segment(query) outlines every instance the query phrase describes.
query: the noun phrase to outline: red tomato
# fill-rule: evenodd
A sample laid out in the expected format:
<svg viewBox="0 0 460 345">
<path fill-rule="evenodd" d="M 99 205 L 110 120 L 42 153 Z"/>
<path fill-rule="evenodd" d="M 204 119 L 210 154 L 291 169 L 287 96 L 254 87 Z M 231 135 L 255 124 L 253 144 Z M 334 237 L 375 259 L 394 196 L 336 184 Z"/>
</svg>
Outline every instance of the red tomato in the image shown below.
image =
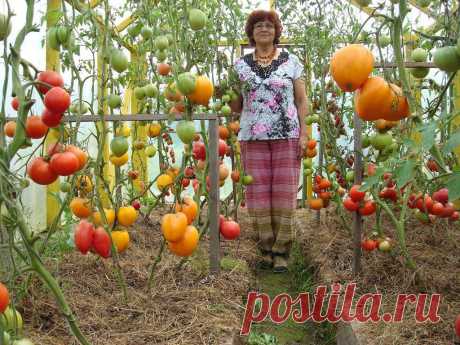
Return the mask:
<svg viewBox="0 0 460 345">
<path fill-rule="evenodd" d="M 435 202 L 433 205 L 431 210 L 430 213 L 434 215 L 439 216 L 443 214 L 444 210 L 444 206 L 443 204 L 439 202 Z"/>
<path fill-rule="evenodd" d="M 349 197 L 347 197 L 343 202 L 344 207 L 348 210 L 348 211 L 353 212 L 357 211 L 359 208 L 359 202 L 355 202 Z"/>
<path fill-rule="evenodd" d="M 460 213 L 458 211 L 454 211 L 450 217 L 450 220 L 453 221 L 458 221 L 460 217 Z"/>
<path fill-rule="evenodd" d="M 9 294 L 8 290 L 6 286 L 0 282 L 0 313 L 4 313 L 4 312 L 7 308 L 9 304 Z"/>
<path fill-rule="evenodd" d="M 64 85 L 64 81 L 61 75 L 55 71 L 49 70 L 39 73 L 37 80 L 41 82 L 49 84 L 53 87 L 63 87 Z M 38 85 L 37 88 L 38 89 L 40 93 L 45 94 L 50 88 L 50 87 L 43 85 Z"/>
<path fill-rule="evenodd" d="M 94 227 L 91 223 L 84 219 L 76 226 L 74 234 L 74 241 L 77 248 L 82 254 L 87 254 L 91 247 L 93 242 L 94 232 L 95 232 Z"/>
<path fill-rule="evenodd" d="M 14 97 L 11 102 L 11 105 L 13 109 L 17 111 L 19 108 L 19 99 L 16 97 Z"/>
<path fill-rule="evenodd" d="M 350 190 L 349 193 L 350 198 L 355 202 L 359 202 L 364 199 L 366 193 L 364 192 L 359 191 L 359 188 L 362 186 L 360 185 L 353 185 Z"/>
<path fill-rule="evenodd" d="M 79 166 L 77 170 L 81 170 L 85 165 L 88 159 L 88 154 L 84 151 L 78 147 L 73 145 L 68 145 L 65 150 L 66 152 L 70 152 L 72 153 L 78 158 L 79 162 Z"/>
<path fill-rule="evenodd" d="M 441 215 L 442 218 L 448 218 L 452 216 L 452 215 L 455 211 L 454 205 L 451 203 L 449 202 L 445 204 L 444 207 L 443 211 Z"/>
<path fill-rule="evenodd" d="M 63 115 L 62 113 L 54 113 L 45 108 L 43 112 L 42 113 L 41 118 L 44 124 L 49 127 L 52 128 L 57 127 L 61 122 Z"/>
<path fill-rule="evenodd" d="M 50 162 L 50 168 L 57 174 L 61 176 L 68 176 L 73 174 L 79 169 L 80 163 L 76 155 L 71 152 L 63 152 L 61 153 L 57 153 L 52 156 Z"/>
<path fill-rule="evenodd" d="M 32 159 L 27 166 L 27 174 L 32 180 L 38 184 L 44 185 L 48 185 L 54 182 L 59 176 L 50 168 L 50 164 L 46 161 L 45 161 L 43 157 L 37 157 Z"/>
<path fill-rule="evenodd" d="M 183 178 L 181 184 L 182 182 L 182 186 L 185 188 L 188 187 L 190 183 L 190 179 L 188 178 Z"/>
<path fill-rule="evenodd" d="M 433 200 L 437 201 L 443 204 L 446 204 L 448 201 L 448 190 L 447 188 L 443 188 L 433 193 Z"/>
<path fill-rule="evenodd" d="M 240 227 L 238 223 L 232 220 L 223 220 L 220 227 L 220 232 L 225 239 L 230 240 L 236 239 L 240 234 Z"/>
<path fill-rule="evenodd" d="M 28 137 L 33 139 L 37 139 L 41 138 L 45 136 L 48 130 L 48 126 L 47 125 L 43 123 L 41 117 L 37 116 L 29 116 L 26 121 L 25 130 Z"/>
<path fill-rule="evenodd" d="M 200 141 L 201 142 L 194 142 L 193 145 L 192 154 L 193 152 L 193 157 L 198 160 L 205 160 L 206 158 L 206 149 L 204 143 Z"/>
<path fill-rule="evenodd" d="M 361 242 L 361 246 L 364 250 L 368 251 L 372 251 L 375 250 L 378 246 L 378 242 L 374 240 L 370 239 L 366 239 Z"/>
<path fill-rule="evenodd" d="M 67 91 L 60 87 L 52 87 L 46 94 L 44 98 L 44 103 L 46 108 L 48 108 L 51 112 L 58 113 L 63 113 L 69 108 L 71 101 L 70 96 Z"/>
<path fill-rule="evenodd" d="M 98 253 L 101 257 L 106 258 L 110 257 L 111 251 L 111 239 L 108 233 L 102 227 L 98 227 L 95 231 L 94 233 L 92 245 L 92 246 L 97 254 Z"/>
<path fill-rule="evenodd" d="M 367 200 L 361 208 L 359 208 L 359 213 L 363 216 L 367 216 L 373 214 L 376 210 L 376 205 L 374 201 Z"/>
<path fill-rule="evenodd" d="M 226 154 L 227 150 L 227 145 L 225 141 L 221 139 L 219 139 L 218 148 L 218 152 L 219 156 L 223 157 Z"/>
<path fill-rule="evenodd" d="M 457 337 L 459 337 L 460 339 L 460 314 L 459 314 L 456 319 L 455 322 L 455 330 Z"/>
</svg>

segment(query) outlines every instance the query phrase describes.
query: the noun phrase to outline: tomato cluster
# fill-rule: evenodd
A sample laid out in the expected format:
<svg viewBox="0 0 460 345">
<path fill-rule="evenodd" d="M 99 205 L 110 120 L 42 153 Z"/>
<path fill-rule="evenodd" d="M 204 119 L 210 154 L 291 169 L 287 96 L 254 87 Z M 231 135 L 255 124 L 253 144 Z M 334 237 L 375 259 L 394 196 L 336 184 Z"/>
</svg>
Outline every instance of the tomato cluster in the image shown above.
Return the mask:
<svg viewBox="0 0 460 345">
<path fill-rule="evenodd" d="M 409 208 L 413 209 L 417 209 L 416 215 L 419 220 L 424 223 L 434 221 L 436 217 L 439 218 L 445 218 L 456 222 L 460 216 L 459 212 L 455 210 L 453 203 L 449 202 L 448 189 L 446 188 L 442 188 L 430 195 L 426 194 L 422 196 L 422 193 L 417 194 L 412 194 L 409 196 L 408 203 Z"/>
<path fill-rule="evenodd" d="M 355 212 L 358 211 L 360 215 L 364 216 L 368 216 L 374 214 L 376 210 L 376 205 L 375 201 L 366 198 L 366 192 L 360 191 L 361 185 L 353 185 L 348 192 L 348 196 L 344 199 L 343 204 L 346 209 L 351 212 Z"/>
<path fill-rule="evenodd" d="M 325 208 L 329 206 L 330 200 L 333 194 L 329 190 L 332 185 L 332 183 L 326 178 L 321 177 L 320 175 L 315 176 L 313 190 L 316 193 L 317 197 L 309 200 L 309 205 L 311 209 L 316 210 L 320 210 L 321 208 Z"/>
</svg>

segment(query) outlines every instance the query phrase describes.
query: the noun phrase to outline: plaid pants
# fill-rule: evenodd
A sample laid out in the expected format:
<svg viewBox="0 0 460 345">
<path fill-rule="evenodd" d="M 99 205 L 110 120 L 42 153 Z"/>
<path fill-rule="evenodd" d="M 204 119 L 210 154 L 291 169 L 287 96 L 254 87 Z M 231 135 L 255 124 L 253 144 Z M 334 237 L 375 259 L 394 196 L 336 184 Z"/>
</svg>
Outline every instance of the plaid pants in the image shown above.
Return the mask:
<svg viewBox="0 0 460 345">
<path fill-rule="evenodd" d="M 271 252 L 280 255 L 289 256 L 293 234 L 293 217 L 297 204 L 297 193 L 300 170 L 300 161 L 297 157 L 299 152 L 299 139 L 282 139 L 280 140 L 243 141 L 240 142 L 243 165 L 245 173 L 253 176 L 254 182 L 246 187 L 246 200 L 248 211 L 253 227 L 257 231 L 259 239 L 259 247 L 263 253 Z"/>
</svg>

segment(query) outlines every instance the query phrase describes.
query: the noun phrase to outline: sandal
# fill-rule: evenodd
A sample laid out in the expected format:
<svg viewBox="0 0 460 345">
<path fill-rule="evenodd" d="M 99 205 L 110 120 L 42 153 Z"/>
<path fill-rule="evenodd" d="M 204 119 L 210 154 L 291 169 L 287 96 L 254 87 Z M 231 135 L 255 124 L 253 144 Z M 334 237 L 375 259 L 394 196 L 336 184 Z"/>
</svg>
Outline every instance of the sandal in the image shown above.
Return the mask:
<svg viewBox="0 0 460 345">
<path fill-rule="evenodd" d="M 263 251 L 262 254 L 261 260 L 259 262 L 259 267 L 263 269 L 268 269 L 273 267 L 273 262 L 272 253 Z"/>
<path fill-rule="evenodd" d="M 278 273 L 283 273 L 288 271 L 288 263 L 285 257 L 280 255 L 275 255 L 274 258 L 273 268 L 273 272 Z"/>
</svg>

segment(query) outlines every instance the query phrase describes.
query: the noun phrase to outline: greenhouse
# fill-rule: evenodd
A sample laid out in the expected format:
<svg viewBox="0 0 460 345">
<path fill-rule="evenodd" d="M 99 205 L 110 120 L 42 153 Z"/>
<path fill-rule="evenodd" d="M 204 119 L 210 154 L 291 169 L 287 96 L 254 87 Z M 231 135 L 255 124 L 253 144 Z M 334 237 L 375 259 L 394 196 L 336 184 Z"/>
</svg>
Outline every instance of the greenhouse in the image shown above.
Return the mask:
<svg viewBox="0 0 460 345">
<path fill-rule="evenodd" d="M 0 0 L 0 337 L 0 345 L 138 345 L 387 345 L 460 345 L 460 73 L 460 1 L 447 0 Z"/>
</svg>

